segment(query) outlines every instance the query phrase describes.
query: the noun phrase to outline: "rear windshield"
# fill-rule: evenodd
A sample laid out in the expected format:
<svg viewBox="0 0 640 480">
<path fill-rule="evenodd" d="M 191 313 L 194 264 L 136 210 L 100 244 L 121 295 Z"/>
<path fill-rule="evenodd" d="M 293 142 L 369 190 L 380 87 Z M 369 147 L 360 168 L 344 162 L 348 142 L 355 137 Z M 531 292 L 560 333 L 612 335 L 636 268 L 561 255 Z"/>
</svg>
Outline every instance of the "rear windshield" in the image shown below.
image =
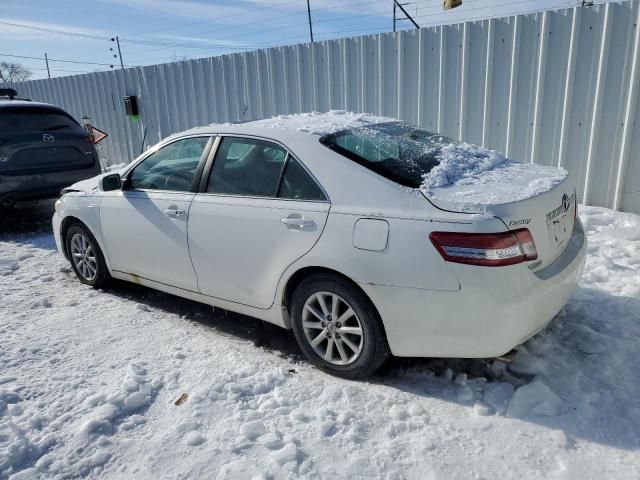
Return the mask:
<svg viewBox="0 0 640 480">
<path fill-rule="evenodd" d="M 340 154 L 401 185 L 414 188 L 420 187 L 424 176 L 439 163 L 437 156 L 442 146 L 454 141 L 450 138 L 417 128 L 410 124 L 402 122 L 386 122 L 341 131 L 321 137 L 320 142 Z"/>
<path fill-rule="evenodd" d="M 76 130 L 82 128 L 70 116 L 63 112 L 57 110 L 39 107 L 21 107 L 9 108 L 5 107 L 0 109 L 0 132 L 7 132 L 11 133 L 35 131 Z"/>
</svg>

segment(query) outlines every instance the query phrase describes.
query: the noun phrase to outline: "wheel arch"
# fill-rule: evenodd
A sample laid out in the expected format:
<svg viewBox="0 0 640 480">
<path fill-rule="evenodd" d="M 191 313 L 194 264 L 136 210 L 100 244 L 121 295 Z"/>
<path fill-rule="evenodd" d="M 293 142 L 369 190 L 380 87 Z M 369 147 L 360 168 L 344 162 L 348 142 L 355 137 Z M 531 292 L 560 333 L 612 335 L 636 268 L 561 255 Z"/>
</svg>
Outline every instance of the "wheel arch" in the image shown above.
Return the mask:
<svg viewBox="0 0 640 480">
<path fill-rule="evenodd" d="M 66 259 L 69 260 L 69 253 L 67 249 L 66 235 L 70 227 L 76 224 L 81 226 L 87 229 L 97 243 L 102 252 L 105 262 L 109 269 L 109 263 L 102 244 L 99 237 L 89 223 L 73 215 L 68 215 L 61 221 L 60 228 L 60 239 L 63 252 Z"/>
<path fill-rule="evenodd" d="M 66 259 L 69 260 L 69 253 L 67 247 L 66 235 L 70 227 L 75 224 L 78 224 L 91 231 L 91 230 L 83 221 L 76 217 L 72 216 L 66 216 L 62 221 L 60 227 L 60 239 L 63 253 Z"/>
<path fill-rule="evenodd" d="M 303 280 L 313 275 L 322 274 L 327 274 L 336 276 L 347 282 L 364 296 L 370 303 L 380 318 L 386 337 L 386 330 L 384 326 L 384 322 L 376 305 L 366 292 L 362 289 L 358 283 L 350 277 L 332 268 L 316 266 L 305 266 L 295 271 L 287 280 L 282 294 L 281 303 L 285 312 L 285 323 L 287 328 L 291 328 L 290 306 L 294 291 Z"/>
</svg>

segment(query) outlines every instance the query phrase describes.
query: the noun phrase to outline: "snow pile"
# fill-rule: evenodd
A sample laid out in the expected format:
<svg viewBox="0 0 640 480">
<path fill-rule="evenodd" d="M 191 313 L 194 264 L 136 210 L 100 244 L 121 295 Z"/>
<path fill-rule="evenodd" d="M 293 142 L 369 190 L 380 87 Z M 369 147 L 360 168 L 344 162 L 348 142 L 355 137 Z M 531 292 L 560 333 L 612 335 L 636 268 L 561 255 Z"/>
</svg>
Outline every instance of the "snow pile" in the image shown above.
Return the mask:
<svg viewBox="0 0 640 480">
<path fill-rule="evenodd" d="M 312 368 L 297 352 L 292 334 L 250 318 L 216 311 L 202 305 L 131 285 L 97 292 L 79 283 L 54 249 L 50 232 L 10 234 L 0 228 L 0 265 L 9 265 L 0 279 L 0 479 L 9 478 L 295 478 L 598 478 L 617 479 L 640 478 L 640 369 L 640 217 L 599 208 L 579 209 L 590 242 L 582 284 L 560 315 L 546 329 L 521 347 L 510 365 L 497 361 L 406 359 L 393 361 L 369 381 L 351 382 L 332 377 Z"/>
<path fill-rule="evenodd" d="M 548 191 L 563 182 L 569 174 L 566 170 L 553 167 L 512 161 L 507 159 L 496 151 L 479 147 L 465 143 L 455 143 L 442 146 L 437 156 L 440 163 L 426 175 L 420 189 L 429 199 L 453 209 L 484 214 L 491 206 L 529 199 Z"/>
<path fill-rule="evenodd" d="M 322 136 L 323 135 L 334 133 L 344 129 L 364 127 L 368 125 L 389 122 L 397 122 L 397 119 L 386 117 L 382 117 L 366 114 L 349 112 L 342 110 L 333 110 L 326 113 L 319 113 L 315 112 L 289 115 L 279 115 L 268 119 L 249 122 L 248 125 L 270 128 L 289 129 Z"/>
<path fill-rule="evenodd" d="M 422 188 L 428 191 L 434 188 L 442 187 L 454 184 L 463 180 L 467 180 L 482 173 L 494 169 L 496 166 L 508 161 L 505 157 L 493 150 L 486 149 L 466 143 L 453 143 L 449 144 L 441 144 L 438 155 L 439 164 L 428 173 L 424 177 Z"/>
</svg>

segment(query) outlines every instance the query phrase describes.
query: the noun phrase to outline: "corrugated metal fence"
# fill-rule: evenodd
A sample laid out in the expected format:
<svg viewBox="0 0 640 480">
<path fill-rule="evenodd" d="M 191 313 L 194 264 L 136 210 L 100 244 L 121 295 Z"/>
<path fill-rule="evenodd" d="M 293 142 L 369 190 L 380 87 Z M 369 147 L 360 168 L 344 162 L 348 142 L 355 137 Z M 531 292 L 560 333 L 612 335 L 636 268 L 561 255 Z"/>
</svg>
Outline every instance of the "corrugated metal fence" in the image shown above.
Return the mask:
<svg viewBox="0 0 640 480">
<path fill-rule="evenodd" d="M 241 121 L 297 112 L 342 109 L 398 117 L 450 136 L 497 149 L 517 160 L 563 166 L 574 174 L 579 186 L 579 197 L 584 203 L 640 213 L 640 136 L 638 121 L 639 2 L 630 1 L 400 32 L 290 46 L 203 59 L 30 82 L 18 86 L 21 95 L 61 105 L 78 118 L 87 115 L 110 135 L 101 148 L 101 154 L 111 164 L 130 160 L 147 147 L 171 133 L 213 122 Z M 141 113 L 139 123 L 124 116 L 123 95 L 138 95 Z"/>
</svg>

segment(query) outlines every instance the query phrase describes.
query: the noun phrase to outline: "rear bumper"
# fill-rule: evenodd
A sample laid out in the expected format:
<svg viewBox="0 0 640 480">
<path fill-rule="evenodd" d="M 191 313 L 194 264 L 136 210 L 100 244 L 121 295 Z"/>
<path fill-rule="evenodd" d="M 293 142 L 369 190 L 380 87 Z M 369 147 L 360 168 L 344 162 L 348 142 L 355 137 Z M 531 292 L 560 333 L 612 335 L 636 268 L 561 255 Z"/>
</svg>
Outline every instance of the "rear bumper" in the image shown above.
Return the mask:
<svg viewBox="0 0 640 480">
<path fill-rule="evenodd" d="M 524 264 L 494 268 L 449 264 L 452 270 L 460 281 L 461 289 L 455 292 L 416 289 L 362 284 L 361 286 L 373 301 L 382 317 L 392 354 L 399 356 L 422 357 L 488 358 L 502 355 L 543 329 L 563 307 L 574 292 L 583 271 L 586 255 L 586 239 L 581 223 L 577 221 L 570 242 L 561 256 L 543 270 L 533 274 Z"/>
<path fill-rule="evenodd" d="M 97 163 L 91 167 L 84 169 L 22 175 L 0 175 L 0 203 L 6 200 L 17 201 L 36 200 L 41 199 L 58 197 L 62 189 L 71 185 L 79 181 L 91 178 L 100 173 L 100 167 Z"/>
</svg>

